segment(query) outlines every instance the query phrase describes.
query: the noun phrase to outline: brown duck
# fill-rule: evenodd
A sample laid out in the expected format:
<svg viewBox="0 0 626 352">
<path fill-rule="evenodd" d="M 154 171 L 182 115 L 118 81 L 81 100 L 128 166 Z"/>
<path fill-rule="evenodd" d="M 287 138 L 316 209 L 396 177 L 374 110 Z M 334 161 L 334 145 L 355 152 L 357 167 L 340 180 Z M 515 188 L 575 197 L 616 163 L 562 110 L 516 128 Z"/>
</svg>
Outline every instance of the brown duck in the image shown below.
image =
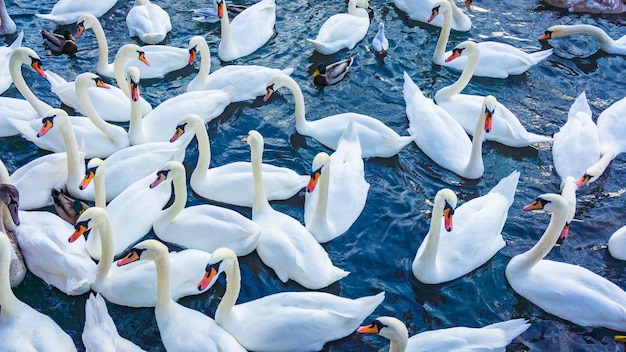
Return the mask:
<svg viewBox="0 0 626 352">
<path fill-rule="evenodd" d="M 52 51 L 65 54 L 74 53 L 78 52 L 74 37 L 69 30 L 65 30 L 62 35 L 53 32 L 48 30 L 41 30 L 40 32 L 45 43 Z"/>
</svg>

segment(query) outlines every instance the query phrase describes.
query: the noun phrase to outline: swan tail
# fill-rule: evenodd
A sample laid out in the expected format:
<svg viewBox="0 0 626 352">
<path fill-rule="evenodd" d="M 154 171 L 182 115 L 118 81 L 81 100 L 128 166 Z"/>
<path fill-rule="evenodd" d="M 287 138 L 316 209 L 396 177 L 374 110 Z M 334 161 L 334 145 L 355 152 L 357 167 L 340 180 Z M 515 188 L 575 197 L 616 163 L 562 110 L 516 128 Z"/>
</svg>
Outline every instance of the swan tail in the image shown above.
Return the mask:
<svg viewBox="0 0 626 352">
<path fill-rule="evenodd" d="M 536 64 L 543 60 L 549 56 L 553 53 L 553 49 L 551 48 L 549 49 L 548 49 L 532 53 L 528 54 L 533 62 L 533 64 Z"/>
<path fill-rule="evenodd" d="M 306 39 L 307 41 L 308 42 L 312 44 L 316 51 L 317 51 L 322 54 L 327 55 L 333 54 L 335 51 L 326 44 L 313 39 Z"/>
<path fill-rule="evenodd" d="M 115 324 L 110 316 L 105 302 L 103 297 L 98 292 L 95 296 L 92 292 L 87 300 L 85 307 L 85 324 L 95 327 L 106 327 L 108 331 L 111 326 L 115 329 Z"/>
<path fill-rule="evenodd" d="M 294 72 L 294 68 L 290 67 L 283 69 L 280 71 L 286 75 L 290 75 Z"/>
<path fill-rule="evenodd" d="M 161 42 L 165 39 L 165 35 L 161 33 L 147 33 L 140 39 L 144 42 L 148 44 L 157 44 Z"/>
<path fill-rule="evenodd" d="M 568 112 L 568 119 L 578 119 L 582 121 L 583 116 L 579 116 L 579 113 L 584 113 L 589 119 L 585 118 L 586 122 L 591 121 L 593 124 L 592 117 L 592 113 L 589 105 L 587 100 L 585 91 L 582 91 L 571 106 Z"/>
<path fill-rule="evenodd" d="M 362 297 L 355 300 L 360 307 L 361 316 L 357 318 L 359 318 L 359 324 L 366 318 L 373 313 L 376 308 L 384 301 L 385 296 L 385 292 L 383 291 L 373 296 Z"/>
<path fill-rule="evenodd" d="M 505 196 L 509 201 L 509 208 L 512 204 L 520 175 L 520 171 L 514 171 L 508 176 L 499 181 L 497 185 L 492 188 L 489 193 L 493 193 L 497 192 Z"/>
<path fill-rule="evenodd" d="M 500 347 L 504 347 L 509 344 L 512 340 L 524 332 L 529 328 L 531 324 L 524 318 L 520 318 L 492 324 L 484 327 L 484 329 L 494 330 L 494 335 L 499 337 Z"/>
<path fill-rule="evenodd" d="M 10 48 L 13 49 L 17 48 L 22 46 L 23 36 L 24 38 L 24 32 L 22 31 L 21 30 L 15 40 L 11 43 Z"/>
<path fill-rule="evenodd" d="M 61 86 L 68 83 L 65 79 L 55 73 L 51 71 L 46 70 L 45 72 L 46 74 L 46 78 L 49 82 L 51 84 L 51 88 L 50 88 L 53 93 L 58 94 Z"/>
</svg>

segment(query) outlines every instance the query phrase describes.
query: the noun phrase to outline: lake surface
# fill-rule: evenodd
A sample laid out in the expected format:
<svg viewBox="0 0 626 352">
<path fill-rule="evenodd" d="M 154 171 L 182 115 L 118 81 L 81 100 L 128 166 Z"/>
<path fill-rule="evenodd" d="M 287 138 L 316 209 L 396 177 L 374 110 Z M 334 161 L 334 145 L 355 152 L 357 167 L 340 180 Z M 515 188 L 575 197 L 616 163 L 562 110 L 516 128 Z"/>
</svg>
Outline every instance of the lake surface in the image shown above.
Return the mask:
<svg viewBox="0 0 626 352">
<path fill-rule="evenodd" d="M 511 257 L 529 249 L 538 240 L 549 222 L 549 213 L 524 212 L 521 208 L 543 193 L 559 191 L 560 180 L 553 167 L 550 144 L 516 149 L 489 142 L 483 145 L 485 172 L 481 179 L 469 182 L 436 165 L 412 143 L 393 158 L 365 160 L 365 176 L 371 185 L 365 210 L 348 232 L 325 245 L 335 265 L 352 273 L 323 291 L 354 298 L 386 291 L 386 299 L 364 323 L 380 315 L 392 315 L 408 323 L 410 335 L 428 330 L 458 326 L 478 327 L 514 318 L 527 318 L 533 325 L 509 346 L 509 351 L 592 351 L 621 350 L 611 339 L 617 332 L 607 329 L 582 327 L 548 314 L 513 291 L 505 279 L 504 269 Z M 277 1 L 276 35 L 258 51 L 233 63 L 295 68 L 292 77 L 302 86 L 308 119 L 313 120 L 337 113 L 351 111 L 375 116 L 403 136 L 408 126 L 402 90 L 404 70 L 428 96 L 457 79 L 458 72 L 432 64 L 432 55 L 440 28 L 410 20 L 390 1 L 373 0 L 372 22 L 366 38 L 354 48 L 330 56 L 318 55 L 304 39 L 314 37 L 322 23 L 332 14 L 346 11 L 345 0 L 312 1 Z M 540 43 L 537 39 L 550 25 L 586 23 L 599 26 L 615 39 L 626 34 L 626 17 L 572 14 L 535 0 L 505 3 L 494 0 L 477 0 L 470 15 L 474 27 L 467 33 L 452 32 L 448 49 L 466 39 L 503 41 L 529 52 L 553 46 L 555 53 L 524 74 L 506 79 L 474 78 L 463 93 L 493 95 L 515 113 L 529 131 L 550 136 L 565 123 L 570 105 L 581 92 L 585 91 L 595 117 L 626 94 L 626 57 L 602 53 L 594 37 L 576 36 Z M 469 274 L 443 285 L 420 284 L 410 271 L 413 258 L 428 229 L 434 196 L 444 186 L 456 191 L 460 204 L 487 193 L 498 181 L 518 169 L 522 175 L 503 233 L 507 245 L 489 262 Z M 209 123 L 213 166 L 250 158 L 248 145 L 240 141 L 250 129 L 257 129 L 265 138 L 264 162 L 290 167 L 301 174 L 308 174 L 315 154 L 326 149 L 314 139 L 295 134 L 293 96 L 283 88 L 267 104 L 261 101 L 231 104 L 221 117 Z M 626 223 L 624 187 L 626 159 L 621 155 L 614 160 L 601 178 L 578 191 L 578 211 L 564 245 L 553 249 L 547 258 L 583 266 L 625 288 L 625 263 L 611 258 L 605 246 L 610 235 Z M 55 1 L 7 0 L 8 11 L 25 35 L 23 45 L 33 48 L 41 57 L 44 67 L 70 80 L 83 71 L 95 72 L 98 51 L 94 35 L 88 30 L 78 41 L 79 52 L 75 56 L 53 55 L 44 46 L 38 31 L 44 28 L 54 29 L 54 24 L 34 16 L 35 12 L 48 13 Z M 85 296 L 69 297 L 30 274 L 15 291 L 19 298 L 51 317 L 73 337 L 80 351 L 84 349 L 80 336 L 83 329 Z M 190 0 L 182 1 L 155 1 L 171 15 L 173 29 L 164 44 L 185 48 L 192 35 L 204 35 L 211 49 L 213 71 L 223 65 L 216 56 L 220 35 L 219 25 L 192 21 L 189 9 L 204 7 L 208 1 Z M 107 304 L 121 334 L 149 351 L 163 351 L 152 309 L 135 309 Z M 240 259 L 242 271 L 242 290 L 239 303 L 277 292 L 306 290 L 292 281 L 284 285 L 254 253 Z M 141 80 L 142 94 L 153 106 L 184 91 L 197 70 L 190 67 L 158 80 Z M 111 56 L 124 44 L 137 41 L 129 37 L 124 17 L 134 1 L 120 2 L 100 20 L 107 35 Z M 354 55 L 358 63 L 338 85 L 320 88 L 313 84 L 310 75 L 318 63 L 335 61 Z M 10 172 L 45 152 L 18 136 L 0 140 L 0 153 Z M 389 341 L 377 336 L 354 335 L 326 344 L 324 351 L 385 351 Z M 212 316 L 226 287 L 223 276 L 206 294 L 180 299 L 180 303 Z M 38 97 L 55 107 L 61 104 L 47 82 L 31 70 L 24 70 L 26 80 Z M 381 61 L 368 49 L 380 21 L 384 21 L 390 44 L 388 56 Z M 303 221 L 304 192 L 289 200 L 273 203 L 275 208 Z M 196 142 L 191 142 L 184 164 L 191 171 L 197 159 Z M 188 206 L 207 202 L 189 192 Z M 3 96 L 20 96 L 13 86 Z M 232 207 L 249 217 L 251 209 Z M 249 6 L 254 1 L 238 1 Z"/>
</svg>

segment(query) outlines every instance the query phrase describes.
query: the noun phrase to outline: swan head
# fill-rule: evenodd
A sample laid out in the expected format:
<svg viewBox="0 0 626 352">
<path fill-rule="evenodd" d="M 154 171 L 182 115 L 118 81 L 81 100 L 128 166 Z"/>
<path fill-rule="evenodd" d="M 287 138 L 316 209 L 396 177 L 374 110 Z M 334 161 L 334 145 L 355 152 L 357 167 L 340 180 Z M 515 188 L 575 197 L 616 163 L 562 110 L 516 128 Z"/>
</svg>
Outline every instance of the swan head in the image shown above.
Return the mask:
<svg viewBox="0 0 626 352">
<path fill-rule="evenodd" d="M 473 1 L 474 0 L 465 0 L 464 3 L 466 5 L 466 9 L 469 11 L 471 11 L 471 5 Z"/>
<path fill-rule="evenodd" d="M 490 132 L 492 128 L 493 120 L 493 116 L 495 112 L 495 109 L 497 105 L 497 100 L 494 96 L 490 95 L 489 95 L 485 97 L 484 102 L 484 112 L 483 112 L 485 117 L 484 128 L 485 132 Z"/>
<path fill-rule="evenodd" d="M 72 243 L 82 236 L 85 236 L 85 240 L 87 238 L 92 228 L 106 222 L 110 222 L 110 218 L 106 209 L 98 207 L 90 207 L 83 212 L 79 217 L 76 222 L 74 226 L 74 231 L 68 239 L 68 242 Z"/>
<path fill-rule="evenodd" d="M 360 326 L 356 331 L 363 334 L 376 334 L 384 337 L 390 340 L 390 341 L 399 342 L 408 340 L 408 330 L 404 324 L 397 318 L 386 316 L 375 318 L 369 325 Z"/>
<path fill-rule="evenodd" d="M 190 39 L 188 46 L 189 55 L 188 64 L 191 65 L 193 64 L 197 55 L 198 51 L 198 45 L 203 45 L 201 44 L 207 45 L 205 40 L 204 37 L 200 36 L 195 36 Z M 210 58 L 205 58 L 205 60 L 210 60 Z"/>
<path fill-rule="evenodd" d="M 451 189 L 444 188 L 437 192 L 435 199 L 435 205 L 443 203 L 443 208 L 444 226 L 447 232 L 452 231 L 453 225 L 453 217 L 455 209 L 456 208 L 458 199 L 455 193 Z"/>
<path fill-rule="evenodd" d="M 439 13 L 444 13 L 450 11 L 451 7 L 448 1 L 449 0 L 440 0 L 435 3 L 434 6 L 431 11 L 431 15 L 428 20 L 429 24 Z"/>
<path fill-rule="evenodd" d="M 197 286 L 198 290 L 201 291 L 213 285 L 220 273 L 230 269 L 238 265 L 237 255 L 230 249 L 225 247 L 216 249 L 212 254 L 211 258 L 205 269 L 205 273 Z"/>
<path fill-rule="evenodd" d="M 182 117 L 177 126 L 174 133 L 170 139 L 170 142 L 174 142 L 184 135 L 188 127 L 193 131 L 196 127 L 204 125 L 204 121 L 198 115 L 194 114 L 189 114 Z"/>
<path fill-rule="evenodd" d="M 0 184 L 0 202 L 4 203 L 7 207 L 11 216 L 14 225 L 19 226 L 20 222 L 18 213 L 19 207 L 19 191 L 14 185 L 10 184 Z"/>
<path fill-rule="evenodd" d="M 86 189 L 93 179 L 97 176 L 104 175 L 105 164 L 103 160 L 99 158 L 92 158 L 88 163 L 85 171 L 85 175 L 79 185 L 79 189 L 82 190 Z"/>
<path fill-rule="evenodd" d="M 76 77 L 75 81 L 76 86 L 81 88 L 77 88 L 77 90 L 81 89 L 83 87 L 87 88 L 91 87 L 95 87 L 108 89 L 112 88 L 107 84 L 97 75 L 89 72 L 84 72 L 86 73 L 82 73 Z"/>
<path fill-rule="evenodd" d="M 139 260 L 150 260 L 157 261 L 163 257 L 169 255 L 167 246 L 159 241 L 154 239 L 144 240 L 145 241 L 140 242 L 133 247 L 125 257 L 117 261 L 117 266 L 123 266 Z"/>
<path fill-rule="evenodd" d="M 99 21 L 94 15 L 90 14 L 83 14 L 77 21 L 77 28 L 76 39 L 77 39 L 82 35 L 85 30 L 85 29 L 89 29 L 93 27 L 96 22 L 99 26 Z"/>
<path fill-rule="evenodd" d="M 283 87 L 288 83 L 295 83 L 292 78 L 285 74 L 281 72 L 282 73 L 278 73 L 270 78 L 267 84 L 266 93 L 263 99 L 264 102 L 267 102 L 273 93 L 277 90 Z"/>
<path fill-rule="evenodd" d="M 306 192 L 308 193 L 313 192 L 320 178 L 323 171 L 329 164 L 330 160 L 330 156 L 325 152 L 319 152 L 315 157 L 312 163 L 312 167 L 311 172 L 310 179 L 306 187 Z"/>
<path fill-rule="evenodd" d="M 156 175 L 156 179 L 150 184 L 149 188 L 154 188 L 162 183 L 167 180 L 171 181 L 178 175 L 185 177 L 185 170 L 183 165 L 181 162 L 174 160 L 166 162 L 157 172 Z"/>
<path fill-rule="evenodd" d="M 224 0 L 217 0 L 216 5 L 217 3 L 217 15 L 219 19 L 221 19 L 226 11 L 226 4 Z"/>
<path fill-rule="evenodd" d="M 576 182 L 576 187 L 580 188 L 589 183 L 593 182 L 602 175 L 606 167 L 606 166 L 596 163 L 587 169 L 584 175 L 579 178 Z"/>
<path fill-rule="evenodd" d="M 569 205 L 564 197 L 558 194 L 552 193 L 544 194 L 537 197 L 534 202 L 523 207 L 523 210 L 527 211 L 532 210 L 545 210 L 552 213 L 565 212 L 569 209 Z"/>
<path fill-rule="evenodd" d="M 139 100 L 139 91 L 140 71 L 138 67 L 134 66 L 127 67 L 126 74 L 128 83 L 131 95 L 130 98 L 135 102 Z"/>
<path fill-rule="evenodd" d="M 254 130 L 250 130 L 247 137 L 245 140 L 252 150 L 262 150 L 264 143 L 264 141 L 262 136 L 258 131 Z"/>
<path fill-rule="evenodd" d="M 41 137 L 45 135 L 56 123 L 60 125 L 60 124 L 69 123 L 69 118 L 67 112 L 61 109 L 56 108 L 48 111 L 47 116 L 42 119 L 42 126 L 40 130 L 37 135 L 37 137 Z"/>
<path fill-rule="evenodd" d="M 19 62 L 30 65 L 41 77 L 46 78 L 46 74 L 43 69 L 43 65 L 41 60 L 37 53 L 33 50 L 27 47 L 19 47 L 14 49 L 10 57 L 10 61 L 18 60 Z"/>
<path fill-rule="evenodd" d="M 367 9 L 372 9 L 373 11 L 373 8 L 369 2 L 368 0 L 356 0 L 356 7 Z"/>
<path fill-rule="evenodd" d="M 148 66 L 150 66 L 149 62 L 145 56 L 145 52 L 136 44 L 126 44 L 119 48 L 116 54 L 115 62 L 122 62 L 126 59 L 132 58 L 136 58 Z"/>
<path fill-rule="evenodd" d="M 542 41 L 554 38 L 557 38 L 569 35 L 570 34 L 567 30 L 568 26 L 564 25 L 556 25 L 549 27 L 544 33 L 544 34 L 539 37 L 538 40 Z"/>
<path fill-rule="evenodd" d="M 452 51 L 452 53 L 449 57 L 445 59 L 445 62 L 449 62 L 461 56 L 462 55 L 469 56 L 475 53 L 479 53 L 479 48 L 477 43 L 468 40 L 463 42 L 455 47 Z"/>
</svg>

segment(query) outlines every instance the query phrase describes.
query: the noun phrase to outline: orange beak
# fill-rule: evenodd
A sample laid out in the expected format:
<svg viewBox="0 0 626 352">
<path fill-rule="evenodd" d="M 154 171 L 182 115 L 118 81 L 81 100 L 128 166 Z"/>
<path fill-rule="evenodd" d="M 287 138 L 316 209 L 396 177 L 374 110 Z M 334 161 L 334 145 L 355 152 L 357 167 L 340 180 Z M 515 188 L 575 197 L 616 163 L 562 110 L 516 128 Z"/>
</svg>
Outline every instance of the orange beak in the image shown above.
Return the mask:
<svg viewBox="0 0 626 352">
<path fill-rule="evenodd" d="M 539 37 L 538 40 L 542 41 L 545 40 L 551 39 L 552 32 L 548 31 L 545 31 L 544 34 Z"/>
<path fill-rule="evenodd" d="M 132 80 L 131 79 L 130 85 L 131 95 L 131 99 L 134 101 L 138 101 L 139 97 L 139 94 L 138 87 L 137 83 Z"/>
<path fill-rule="evenodd" d="M 152 188 L 153 188 L 157 186 L 164 181 L 167 177 L 168 170 L 161 170 L 157 172 L 157 176 L 155 180 L 151 183 L 149 187 Z"/>
<path fill-rule="evenodd" d="M 472 0 L 465 0 L 465 4 L 468 11 L 471 11 L 471 6 Z"/>
<path fill-rule="evenodd" d="M 138 51 L 139 54 L 138 59 L 144 63 L 148 66 L 150 66 L 149 62 L 148 61 L 145 56 L 145 53 L 142 51 Z"/>
<path fill-rule="evenodd" d="M 136 261 L 140 259 L 139 253 L 136 249 L 132 249 L 127 256 L 126 256 L 118 261 L 117 263 L 117 267 L 129 264 Z"/>
<path fill-rule="evenodd" d="M 266 102 L 267 102 L 273 93 L 274 92 L 273 85 L 266 87 L 266 93 L 263 98 L 263 101 Z"/>
<path fill-rule="evenodd" d="M 99 78 L 95 78 L 94 81 L 95 79 L 96 86 L 101 88 L 110 89 L 110 85 L 109 85 L 103 81 L 103 80 Z"/>
<path fill-rule="evenodd" d="M 433 7 L 431 15 L 428 20 L 429 23 L 438 15 L 439 11 L 439 6 L 438 6 L 434 8 Z"/>
<path fill-rule="evenodd" d="M 452 53 L 449 57 L 445 59 L 445 62 L 449 62 L 461 56 L 461 50 L 457 49 L 453 49 Z"/>
<path fill-rule="evenodd" d="M 185 125 L 183 124 L 176 127 L 176 130 L 172 137 L 170 138 L 170 142 L 172 142 L 172 143 L 179 139 L 184 133 L 185 131 Z"/>
<path fill-rule="evenodd" d="M 225 4 L 223 1 L 219 1 L 218 4 L 217 15 L 220 20 L 224 15 L 225 9 Z"/>
<path fill-rule="evenodd" d="M 41 137 L 45 135 L 53 126 L 52 120 L 48 117 L 47 117 L 42 120 L 42 126 L 40 130 L 37 135 L 37 137 Z"/>
<path fill-rule="evenodd" d="M 360 326 L 357 330 L 357 332 L 367 334 L 378 334 L 379 332 L 379 330 L 376 324 L 372 323 L 372 324 L 364 326 Z"/>
<path fill-rule="evenodd" d="M 492 130 L 493 118 L 493 114 L 494 112 L 487 109 L 485 109 L 485 118 L 484 129 L 487 133 L 491 131 Z"/>
<path fill-rule="evenodd" d="M 534 202 L 523 207 L 523 210 L 527 211 L 530 210 L 538 210 L 543 209 L 544 205 L 544 203 L 541 199 L 537 198 Z"/>
<path fill-rule="evenodd" d="M 446 204 L 444 208 L 444 225 L 445 229 L 449 232 L 452 231 L 453 227 L 453 220 L 454 210 L 446 201 Z"/>
<path fill-rule="evenodd" d="M 197 287 L 199 291 L 203 291 L 205 289 L 212 283 L 218 272 L 217 267 L 219 263 L 218 264 L 214 264 L 206 267 L 205 274 L 198 284 L 198 286 Z"/>
<path fill-rule="evenodd" d="M 566 239 L 568 237 L 569 231 L 569 223 L 566 223 L 563 228 L 560 234 L 560 238 L 562 239 Z"/>
<path fill-rule="evenodd" d="M 82 190 L 86 189 L 95 176 L 95 169 L 93 168 L 89 168 L 91 169 L 86 170 L 85 176 L 79 185 L 79 189 Z"/>
<path fill-rule="evenodd" d="M 68 240 L 71 243 L 75 242 L 75 241 L 83 235 L 88 233 L 87 228 L 83 223 L 82 221 L 81 223 L 75 225 L 75 230 L 71 235 Z"/>
<path fill-rule="evenodd" d="M 191 65 L 194 63 L 197 54 L 197 50 L 196 47 L 192 47 L 194 48 L 189 49 L 189 55 L 188 64 Z"/>
<path fill-rule="evenodd" d="M 591 175 L 585 174 L 580 178 L 576 181 L 576 184 L 578 188 L 579 188 L 583 186 L 588 183 L 588 182 L 592 177 Z"/>
<path fill-rule="evenodd" d="M 313 192 L 320 178 L 321 174 L 321 168 L 320 168 L 315 171 L 311 173 L 310 179 L 306 187 L 306 192 L 309 193 Z"/>
<path fill-rule="evenodd" d="M 47 76 L 42 67 L 43 67 L 41 60 L 34 58 L 31 57 L 31 66 L 41 77 L 46 78 Z"/>
</svg>

